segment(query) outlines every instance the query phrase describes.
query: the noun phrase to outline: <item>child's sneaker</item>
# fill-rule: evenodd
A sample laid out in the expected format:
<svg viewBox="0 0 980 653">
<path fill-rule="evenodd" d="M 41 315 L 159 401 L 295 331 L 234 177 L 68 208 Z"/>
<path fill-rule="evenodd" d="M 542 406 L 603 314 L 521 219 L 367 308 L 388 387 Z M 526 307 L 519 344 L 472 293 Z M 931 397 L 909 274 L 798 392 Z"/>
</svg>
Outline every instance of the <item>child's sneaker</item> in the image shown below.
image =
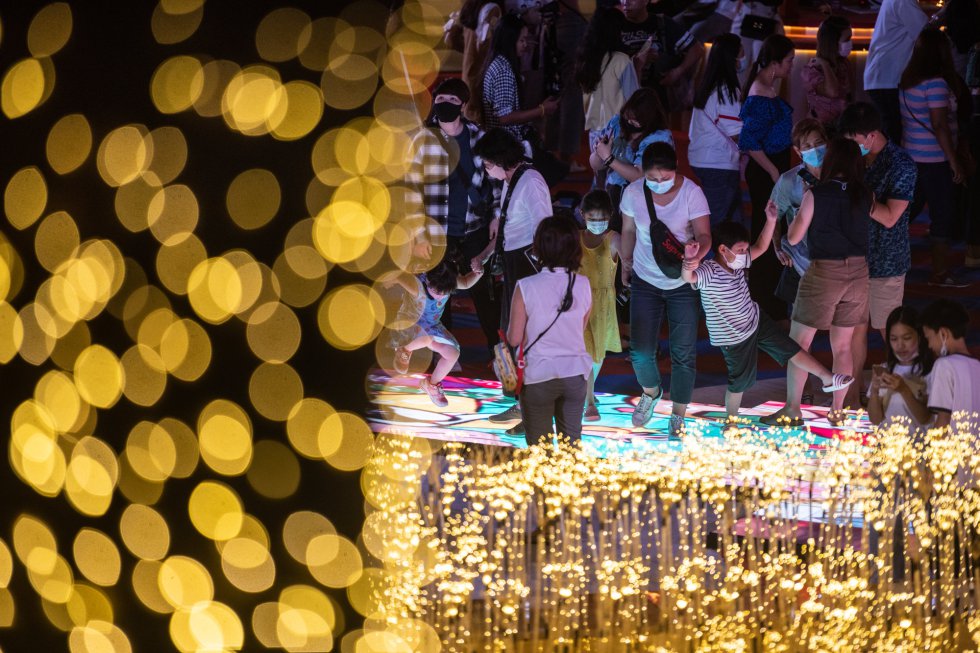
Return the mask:
<svg viewBox="0 0 980 653">
<path fill-rule="evenodd" d="M 395 350 L 393 364 L 394 369 L 398 374 L 403 375 L 408 373 L 411 356 L 411 352 L 403 347 L 397 347 Z"/>
<path fill-rule="evenodd" d="M 440 383 L 432 384 L 428 378 L 425 378 L 420 381 L 419 386 L 429 397 L 436 406 L 440 407 L 444 407 L 448 406 L 448 400 Z"/>
</svg>

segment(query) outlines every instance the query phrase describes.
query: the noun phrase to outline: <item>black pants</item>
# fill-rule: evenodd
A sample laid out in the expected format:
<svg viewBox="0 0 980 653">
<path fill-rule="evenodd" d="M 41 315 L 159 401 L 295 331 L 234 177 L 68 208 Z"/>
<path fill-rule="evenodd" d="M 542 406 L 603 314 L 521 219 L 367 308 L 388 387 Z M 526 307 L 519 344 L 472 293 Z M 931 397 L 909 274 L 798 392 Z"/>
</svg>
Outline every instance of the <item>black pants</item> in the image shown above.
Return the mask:
<svg viewBox="0 0 980 653">
<path fill-rule="evenodd" d="M 751 296 L 775 322 L 787 319 L 787 306 L 783 301 L 776 297 L 775 292 L 783 267 L 779 262 L 770 246 L 763 255 L 753 261 L 748 275 Z M 774 184 L 769 174 L 751 158 L 745 172 L 752 207 L 751 224 L 751 239 L 754 243 L 766 224 L 765 207 L 771 195 Z M 789 169 L 790 153 L 788 148 L 780 152 L 766 155 L 781 173 Z"/>
<path fill-rule="evenodd" d="M 468 291 L 473 302 L 479 323 L 487 341 L 488 348 L 492 349 L 499 341 L 498 330 L 500 322 L 501 300 L 501 289 L 494 286 L 495 282 L 492 275 L 488 272 Z M 446 256 L 455 263 L 460 274 L 465 274 L 471 271 L 471 260 L 482 252 L 488 243 L 488 231 L 484 229 L 468 235 L 464 238 L 449 236 L 447 240 Z M 442 318 L 443 324 L 448 328 L 452 328 L 452 319 L 451 302 L 447 302 Z"/>
<path fill-rule="evenodd" d="M 503 258 L 503 291 L 501 299 L 501 328 L 506 333 L 509 323 L 510 317 L 511 303 L 517 283 L 521 279 L 536 274 L 538 271 L 530 260 L 531 245 L 511 251 L 505 251 Z"/>
<path fill-rule="evenodd" d="M 883 131 L 889 139 L 899 145 L 902 141 L 902 121 L 899 103 L 899 90 L 895 89 L 871 89 L 867 91 L 870 101 L 876 108 L 881 116 Z"/>
</svg>

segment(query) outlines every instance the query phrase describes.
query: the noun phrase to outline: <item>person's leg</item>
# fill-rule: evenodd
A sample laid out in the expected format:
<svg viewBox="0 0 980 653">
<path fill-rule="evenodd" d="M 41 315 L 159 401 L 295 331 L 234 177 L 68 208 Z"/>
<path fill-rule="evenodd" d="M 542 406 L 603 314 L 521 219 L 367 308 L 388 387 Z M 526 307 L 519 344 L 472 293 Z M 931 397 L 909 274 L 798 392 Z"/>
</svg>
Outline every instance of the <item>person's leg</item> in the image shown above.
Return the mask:
<svg viewBox="0 0 980 653">
<path fill-rule="evenodd" d="M 559 388 L 555 380 L 538 383 L 524 385 L 522 389 L 520 400 L 526 442 L 530 446 L 551 441 L 549 437 L 554 431 L 553 421 Z"/>
<path fill-rule="evenodd" d="M 439 355 L 439 359 L 430 377 L 431 384 L 437 384 L 441 383 L 454 366 L 460 355 L 460 351 L 459 346 L 436 340 L 433 340 L 429 346 L 431 350 Z"/>
<path fill-rule="evenodd" d="M 733 392 L 726 388 L 725 400 L 726 412 L 729 417 L 736 417 L 738 416 L 743 394 L 742 392 Z"/>
<path fill-rule="evenodd" d="M 644 394 L 655 396 L 660 392 L 661 379 L 656 357 L 660 329 L 665 308 L 665 302 L 662 291 L 645 282 L 634 274 L 630 304 L 630 355 L 633 368 L 638 382 L 643 389 Z"/>
<path fill-rule="evenodd" d="M 490 350 L 499 342 L 498 331 L 500 327 L 500 288 L 495 289 L 493 275 L 486 273 L 468 291 L 473 302 L 476 313 Z M 471 269 L 469 264 L 472 259 L 483 251 L 488 241 L 488 232 L 484 229 L 468 235 L 464 239 L 462 249 L 462 259 L 466 265 L 465 272 Z"/>
<path fill-rule="evenodd" d="M 584 406 L 587 382 L 583 376 L 575 376 L 555 380 L 561 387 L 560 393 L 556 399 L 555 414 L 556 431 L 572 442 L 576 442 L 581 439 L 583 410 Z"/>
<path fill-rule="evenodd" d="M 787 366 L 787 391 L 786 402 L 782 414 L 792 417 L 799 417 L 801 413 L 801 398 L 808 375 L 807 371 L 797 366 L 791 358 Z M 794 321 L 791 325 L 790 336 L 804 351 L 809 352 L 816 329 Z"/>
<path fill-rule="evenodd" d="M 852 331 L 852 341 L 850 347 L 852 358 L 851 368 L 856 381 L 847 388 L 843 401 L 852 406 L 857 407 L 860 403 L 860 398 L 863 394 L 863 371 L 867 357 L 868 349 L 868 323 L 863 323 L 854 327 Z"/>
<path fill-rule="evenodd" d="M 587 386 L 586 402 L 590 406 L 595 406 L 597 402 L 594 391 L 595 381 L 599 373 L 603 363 L 603 361 L 596 363 L 594 362 L 588 379 Z"/>
<path fill-rule="evenodd" d="M 949 255 L 950 245 L 954 236 L 953 223 L 954 214 L 952 172 L 948 163 L 921 163 L 917 165 L 922 187 L 922 199 L 927 204 L 930 221 L 930 240 L 932 248 L 932 282 L 944 285 L 950 271 Z"/>
<path fill-rule="evenodd" d="M 699 294 L 688 283 L 678 288 L 665 292 L 669 332 L 669 343 L 671 363 L 670 393 L 673 404 L 672 414 L 683 417 L 692 397 L 696 373 L 696 349 L 698 325 L 700 321 L 700 305 Z"/>
<path fill-rule="evenodd" d="M 830 326 L 830 342 L 833 355 L 833 372 L 852 376 L 854 369 L 853 365 L 852 342 L 855 327 Z M 843 408 L 847 388 L 833 393 L 832 409 L 838 411 Z"/>
<path fill-rule="evenodd" d="M 577 52 L 585 35 L 587 24 L 580 16 L 570 11 L 563 11 L 556 25 L 557 45 L 563 56 L 561 66 L 562 89 L 558 114 L 559 118 L 558 123 L 559 128 L 558 145 L 559 158 L 570 163 L 581 147 L 581 137 L 584 130 L 584 110 L 581 90 L 575 79 Z"/>
<path fill-rule="evenodd" d="M 698 167 L 693 169 L 699 180 L 709 206 L 710 220 L 713 226 L 731 218 L 735 206 L 734 197 L 740 190 L 737 171 Z"/>
</svg>

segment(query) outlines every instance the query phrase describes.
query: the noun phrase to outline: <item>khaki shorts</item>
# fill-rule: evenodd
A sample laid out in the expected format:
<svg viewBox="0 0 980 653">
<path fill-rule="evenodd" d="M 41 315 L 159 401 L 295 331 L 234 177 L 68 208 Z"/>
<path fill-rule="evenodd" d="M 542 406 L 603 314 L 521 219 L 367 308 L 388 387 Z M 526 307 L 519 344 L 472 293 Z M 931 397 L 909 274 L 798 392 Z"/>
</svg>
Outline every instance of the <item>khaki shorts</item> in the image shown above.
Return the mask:
<svg viewBox="0 0 980 653">
<path fill-rule="evenodd" d="M 843 260 L 814 260 L 801 280 L 792 316 L 793 321 L 818 330 L 828 330 L 831 326 L 852 327 L 867 323 L 869 315 L 869 280 L 867 263 L 865 257 L 853 257 Z"/>
<path fill-rule="evenodd" d="M 869 303 L 871 327 L 875 329 L 884 329 L 889 315 L 895 308 L 901 306 L 904 298 L 905 278 L 904 273 L 903 275 L 870 279 L 869 292 Z"/>
</svg>

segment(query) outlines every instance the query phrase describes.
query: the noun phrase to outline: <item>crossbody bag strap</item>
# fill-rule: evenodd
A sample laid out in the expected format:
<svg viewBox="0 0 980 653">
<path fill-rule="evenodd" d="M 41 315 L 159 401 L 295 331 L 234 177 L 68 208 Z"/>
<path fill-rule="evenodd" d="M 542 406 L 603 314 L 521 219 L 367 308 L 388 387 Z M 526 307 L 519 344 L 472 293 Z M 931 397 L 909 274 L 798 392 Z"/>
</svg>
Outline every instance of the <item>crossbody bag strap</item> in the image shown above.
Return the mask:
<svg viewBox="0 0 980 653">
<path fill-rule="evenodd" d="M 562 305 L 560 305 L 556 315 L 548 326 L 526 347 L 521 346 L 521 353 L 520 358 L 523 359 L 534 345 L 552 328 L 564 311 L 562 309 Z M 575 280 L 576 273 L 570 271 L 569 278 L 568 287 L 566 291 L 566 296 L 572 292 Z"/>
<path fill-rule="evenodd" d="M 902 89 L 901 91 L 904 104 L 910 115 L 913 119 L 916 122 L 924 128 L 931 134 L 936 137 L 935 131 L 931 128 L 923 123 L 914 113 L 909 105 L 905 89 Z"/>
<path fill-rule="evenodd" d="M 500 215 L 500 220 L 497 231 L 497 239 L 495 247 L 495 253 L 503 255 L 504 239 L 503 235 L 510 201 L 518 182 L 524 173 L 530 166 L 526 164 L 521 164 L 515 171 L 508 185 L 507 192 L 501 204 Z"/>
<path fill-rule="evenodd" d="M 465 179 L 463 175 L 461 163 L 461 151 L 452 175 L 456 178 L 466 191 L 468 196 L 473 205 L 477 205 L 487 198 L 482 193 L 473 186 L 472 179 Z M 449 152 L 449 142 L 442 133 L 440 128 L 436 127 L 433 132 L 446 153 L 448 158 Z M 464 122 L 464 129 L 468 139 L 470 135 L 469 129 Z"/>
<path fill-rule="evenodd" d="M 656 212 L 655 205 L 652 199 L 652 193 L 644 181 L 643 190 L 650 218 L 651 226 L 656 222 L 660 222 Z"/>
</svg>

